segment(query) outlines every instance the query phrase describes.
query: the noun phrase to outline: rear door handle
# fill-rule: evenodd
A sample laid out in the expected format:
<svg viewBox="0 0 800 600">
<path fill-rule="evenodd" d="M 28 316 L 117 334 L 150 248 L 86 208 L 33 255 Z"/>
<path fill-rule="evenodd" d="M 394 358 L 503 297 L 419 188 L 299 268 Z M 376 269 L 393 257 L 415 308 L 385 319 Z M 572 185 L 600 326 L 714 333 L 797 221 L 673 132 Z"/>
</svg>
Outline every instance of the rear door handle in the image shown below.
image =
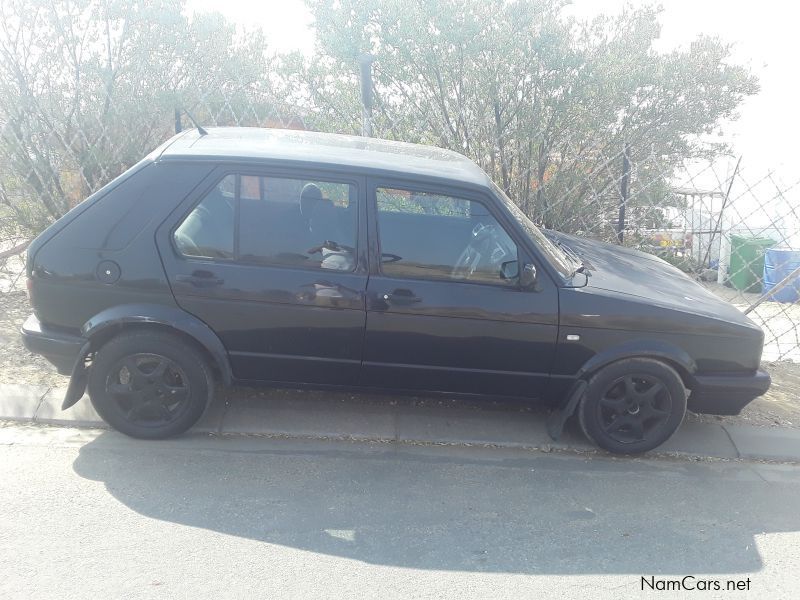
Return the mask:
<svg viewBox="0 0 800 600">
<path fill-rule="evenodd" d="M 224 280 L 215 276 L 212 272 L 202 270 L 193 272 L 191 275 L 177 275 L 175 278 L 177 282 L 188 283 L 197 287 L 212 287 L 222 285 Z"/>
<path fill-rule="evenodd" d="M 402 305 L 410 305 L 416 303 L 421 302 L 421 298 L 417 297 L 411 290 L 405 289 L 397 289 L 391 292 L 383 294 L 382 298 L 387 304 Z"/>
</svg>

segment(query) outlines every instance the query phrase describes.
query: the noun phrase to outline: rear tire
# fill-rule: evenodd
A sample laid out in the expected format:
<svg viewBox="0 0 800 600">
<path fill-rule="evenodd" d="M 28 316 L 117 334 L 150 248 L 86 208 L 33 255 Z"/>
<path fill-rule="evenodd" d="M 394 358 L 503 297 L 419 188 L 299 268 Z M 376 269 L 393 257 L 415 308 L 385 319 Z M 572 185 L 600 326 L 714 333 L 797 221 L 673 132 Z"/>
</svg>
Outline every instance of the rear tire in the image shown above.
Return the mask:
<svg viewBox="0 0 800 600">
<path fill-rule="evenodd" d="M 606 366 L 591 377 L 579 406 L 578 413 L 580 425 L 586 437 L 608 452 L 623 454 L 640 454 L 656 448 L 667 440 L 679 427 L 686 412 L 687 394 L 680 376 L 673 368 L 659 361 L 645 358 L 633 358 L 619 361 Z"/>
<path fill-rule="evenodd" d="M 186 431 L 200 419 L 213 396 L 213 376 L 205 357 L 192 345 L 169 333 L 150 331 L 135 331 L 118 335 L 101 347 L 95 355 L 88 376 L 88 392 L 95 410 L 113 428 L 132 437 L 144 439 L 161 439 L 176 436 Z"/>
</svg>

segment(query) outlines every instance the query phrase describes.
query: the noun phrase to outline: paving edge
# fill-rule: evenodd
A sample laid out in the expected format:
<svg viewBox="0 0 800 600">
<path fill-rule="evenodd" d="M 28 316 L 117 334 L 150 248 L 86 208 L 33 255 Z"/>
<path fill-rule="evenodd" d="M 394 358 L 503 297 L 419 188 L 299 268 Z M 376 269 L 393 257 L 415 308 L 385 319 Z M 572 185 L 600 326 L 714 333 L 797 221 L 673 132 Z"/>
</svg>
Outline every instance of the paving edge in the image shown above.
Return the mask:
<svg viewBox="0 0 800 600">
<path fill-rule="evenodd" d="M 447 409 L 456 425 L 449 435 L 439 437 L 403 434 L 397 427 L 399 414 L 391 407 L 395 428 L 392 437 L 376 432 L 305 431 L 296 429 L 280 430 L 265 428 L 261 431 L 247 430 L 239 431 L 225 427 L 225 419 L 235 412 L 226 398 L 216 410 L 213 406 L 208 410 L 209 415 L 191 432 L 220 435 L 307 439 L 333 439 L 387 443 L 476 446 L 544 451 L 559 451 L 606 454 L 577 437 L 567 435 L 558 442 L 541 436 L 541 427 L 532 427 L 530 440 L 477 437 L 469 434 L 455 436 L 460 415 L 459 409 Z M 694 458 L 759 460 L 777 462 L 800 462 L 800 429 L 705 423 L 685 424 L 662 446 L 650 453 L 650 457 Z M 99 418 L 85 398 L 63 414 L 60 410 L 60 400 L 63 390 L 51 387 L 42 393 L 42 387 L 0 384 L 0 420 L 5 421 L 82 428 L 108 429 L 108 425 Z M 7 395 L 28 405 L 23 407 L 3 399 Z M 424 408 L 414 413 L 419 417 L 425 417 Z M 309 409 L 301 408 L 296 409 L 299 414 Z"/>
</svg>

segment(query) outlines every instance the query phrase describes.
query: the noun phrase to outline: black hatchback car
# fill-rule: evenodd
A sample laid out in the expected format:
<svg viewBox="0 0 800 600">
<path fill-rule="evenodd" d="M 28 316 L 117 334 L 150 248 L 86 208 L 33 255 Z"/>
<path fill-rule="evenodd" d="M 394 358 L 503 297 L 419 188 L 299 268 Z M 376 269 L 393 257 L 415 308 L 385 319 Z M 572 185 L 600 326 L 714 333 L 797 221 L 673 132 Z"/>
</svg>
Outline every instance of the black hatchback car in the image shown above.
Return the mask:
<svg viewBox="0 0 800 600">
<path fill-rule="evenodd" d="M 72 377 L 63 407 L 74 405 L 86 389 L 97 412 L 116 429 L 139 438 L 164 438 L 190 429 L 211 402 L 216 384 L 251 383 L 534 399 L 552 404 L 551 432 L 557 436 L 565 419 L 576 412 L 584 433 L 598 445 L 613 452 L 638 453 L 657 447 L 678 428 L 686 410 L 732 415 L 769 388 L 769 375 L 759 370 L 764 333 L 744 315 L 659 258 L 641 252 L 537 228 L 479 167 L 460 154 L 431 147 L 329 134 L 243 128 L 211 128 L 177 135 L 48 228 L 29 247 L 27 268 L 33 314 L 21 329 L 25 344 Z"/>
</svg>

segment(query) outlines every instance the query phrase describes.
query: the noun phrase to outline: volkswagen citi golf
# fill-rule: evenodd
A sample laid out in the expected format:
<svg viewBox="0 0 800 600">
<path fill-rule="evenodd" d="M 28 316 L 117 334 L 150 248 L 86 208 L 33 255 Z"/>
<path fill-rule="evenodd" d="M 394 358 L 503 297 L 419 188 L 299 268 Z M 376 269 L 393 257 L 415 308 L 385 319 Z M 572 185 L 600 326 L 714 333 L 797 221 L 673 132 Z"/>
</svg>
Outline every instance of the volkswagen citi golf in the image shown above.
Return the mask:
<svg viewBox="0 0 800 600">
<path fill-rule="evenodd" d="M 425 146 L 319 133 L 242 128 L 210 128 L 177 135 L 45 230 L 28 248 L 27 271 L 33 313 L 21 330 L 27 348 L 46 357 L 71 380 L 63 405 L 66 409 L 87 392 L 96 410 L 114 429 L 141 439 L 179 435 L 197 422 L 212 400 L 215 388 L 239 383 L 531 400 L 553 406 L 548 425 L 554 437 L 574 413 L 587 437 L 610 452 L 639 453 L 658 447 L 679 427 L 686 411 L 732 415 L 769 388 L 769 376 L 759 369 L 764 332 L 741 313 L 656 256 L 538 228 L 473 162 L 454 152 Z"/>
</svg>

